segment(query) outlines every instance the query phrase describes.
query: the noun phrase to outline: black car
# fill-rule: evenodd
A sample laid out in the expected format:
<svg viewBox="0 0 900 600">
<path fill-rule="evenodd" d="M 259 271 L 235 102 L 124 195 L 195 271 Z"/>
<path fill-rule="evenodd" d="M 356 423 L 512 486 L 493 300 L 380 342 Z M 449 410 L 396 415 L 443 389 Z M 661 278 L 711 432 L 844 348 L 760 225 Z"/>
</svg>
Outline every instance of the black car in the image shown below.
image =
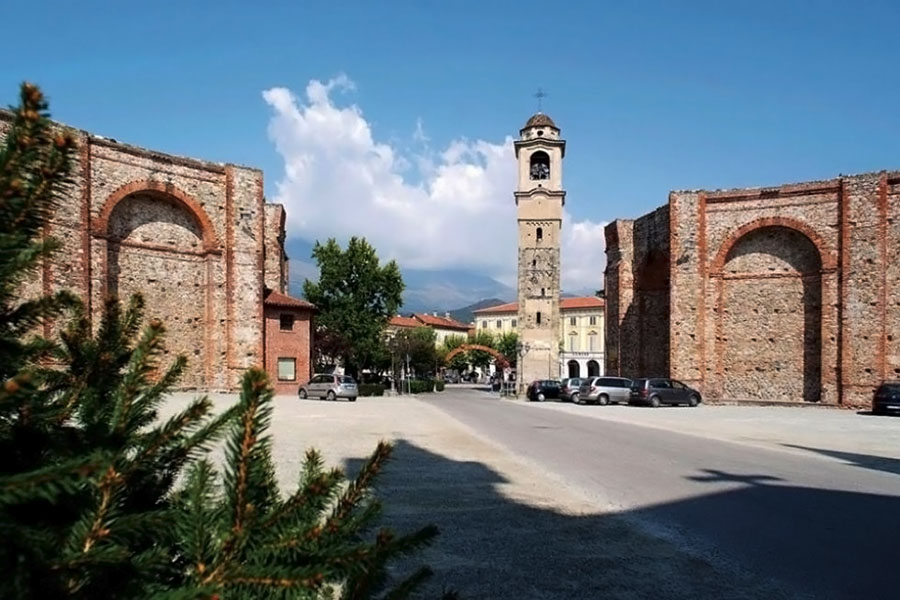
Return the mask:
<svg viewBox="0 0 900 600">
<path fill-rule="evenodd" d="M 546 399 L 556 399 L 560 398 L 561 392 L 561 384 L 559 380 L 536 380 L 531 383 L 527 389 L 526 394 L 527 399 L 531 401 L 543 401 Z"/>
<path fill-rule="evenodd" d="M 633 379 L 629 403 L 639 403 L 657 407 L 664 403 L 673 405 L 686 404 L 693 407 L 697 406 L 701 401 L 701 396 L 700 392 L 679 381 L 667 378 L 646 378 L 642 379 Z"/>
<path fill-rule="evenodd" d="M 872 403 L 872 413 L 877 415 L 892 412 L 900 412 L 900 381 L 883 381 L 874 392 Z"/>
</svg>

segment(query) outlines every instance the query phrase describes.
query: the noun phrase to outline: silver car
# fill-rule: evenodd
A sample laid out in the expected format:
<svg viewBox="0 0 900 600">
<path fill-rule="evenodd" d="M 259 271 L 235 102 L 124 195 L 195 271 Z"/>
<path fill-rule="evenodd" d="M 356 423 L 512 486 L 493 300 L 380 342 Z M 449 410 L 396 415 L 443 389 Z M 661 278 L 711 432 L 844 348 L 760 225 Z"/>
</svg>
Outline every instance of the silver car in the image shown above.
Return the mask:
<svg viewBox="0 0 900 600">
<path fill-rule="evenodd" d="M 345 398 L 352 402 L 356 400 L 358 395 L 358 390 L 356 382 L 352 377 L 333 374 L 318 374 L 313 376 L 309 382 L 299 388 L 298 394 L 301 399 L 305 399 L 309 397 L 318 398 L 325 398 L 329 400 L 336 400 L 339 398 Z"/>
<path fill-rule="evenodd" d="M 618 377 L 593 377 L 583 380 L 579 390 L 577 400 L 579 404 L 588 402 L 603 405 L 610 403 L 626 403 L 630 401 L 632 380 Z"/>
</svg>

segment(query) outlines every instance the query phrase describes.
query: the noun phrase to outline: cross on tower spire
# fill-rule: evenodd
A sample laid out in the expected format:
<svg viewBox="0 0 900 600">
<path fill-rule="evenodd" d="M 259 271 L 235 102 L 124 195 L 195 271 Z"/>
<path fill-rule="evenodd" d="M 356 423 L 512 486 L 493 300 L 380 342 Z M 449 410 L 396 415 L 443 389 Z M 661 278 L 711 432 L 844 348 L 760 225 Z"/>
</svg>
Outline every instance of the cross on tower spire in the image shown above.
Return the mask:
<svg viewBox="0 0 900 600">
<path fill-rule="evenodd" d="M 539 87 L 537 91 L 534 95 L 538 100 L 538 112 L 541 113 L 542 111 L 542 102 L 543 98 L 547 97 L 547 93 L 543 91 L 543 89 Z"/>
</svg>

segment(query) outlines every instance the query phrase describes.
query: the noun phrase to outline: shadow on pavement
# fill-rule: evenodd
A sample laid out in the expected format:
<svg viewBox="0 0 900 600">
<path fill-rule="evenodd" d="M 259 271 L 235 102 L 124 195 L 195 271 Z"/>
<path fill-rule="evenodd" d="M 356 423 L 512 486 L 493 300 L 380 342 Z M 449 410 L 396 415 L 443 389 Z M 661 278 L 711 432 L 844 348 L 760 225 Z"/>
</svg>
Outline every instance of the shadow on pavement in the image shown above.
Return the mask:
<svg viewBox="0 0 900 600">
<path fill-rule="evenodd" d="M 709 494 L 617 514 L 563 514 L 551 508 L 525 504 L 503 494 L 507 479 L 482 463 L 452 460 L 402 440 L 396 442 L 394 457 L 380 481 L 378 493 L 385 505 L 385 525 L 404 532 L 434 522 L 442 531 L 434 545 L 402 568 L 427 562 L 436 572 L 424 597 L 434 597 L 444 588 L 456 589 L 467 599 L 695 598 L 892 598 L 900 585 L 900 571 L 892 566 L 900 531 L 896 515 L 900 498 L 786 486 L 772 476 L 703 471 L 693 479 L 720 486 Z M 749 523 L 741 519 L 742 509 L 750 504 L 775 507 L 788 519 Z M 349 474 L 356 474 L 363 459 L 353 459 L 345 465 Z M 809 527 L 816 523 L 829 523 L 824 529 Z M 720 557 L 731 556 L 727 564 Z"/>
<path fill-rule="evenodd" d="M 805 450 L 845 461 L 849 465 L 896 474 L 900 474 L 900 459 L 825 449 L 809 447 L 800 445 L 790 444 L 782 444 L 783 446 L 798 449 Z"/>
</svg>

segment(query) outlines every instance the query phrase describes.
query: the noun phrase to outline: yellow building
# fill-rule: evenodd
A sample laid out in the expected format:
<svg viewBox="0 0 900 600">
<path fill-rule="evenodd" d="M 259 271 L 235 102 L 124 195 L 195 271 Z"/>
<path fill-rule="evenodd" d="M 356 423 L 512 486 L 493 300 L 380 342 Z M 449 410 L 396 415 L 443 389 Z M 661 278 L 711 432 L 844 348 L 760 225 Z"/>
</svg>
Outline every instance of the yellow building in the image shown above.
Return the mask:
<svg viewBox="0 0 900 600">
<path fill-rule="evenodd" d="M 575 377 L 600 376 L 604 374 L 604 350 L 605 344 L 604 299 L 593 296 L 586 297 L 561 298 L 559 303 L 560 311 L 559 369 L 558 374 L 560 378 Z M 488 332 L 495 335 L 518 330 L 518 303 L 507 303 L 474 311 L 476 330 Z"/>
</svg>

